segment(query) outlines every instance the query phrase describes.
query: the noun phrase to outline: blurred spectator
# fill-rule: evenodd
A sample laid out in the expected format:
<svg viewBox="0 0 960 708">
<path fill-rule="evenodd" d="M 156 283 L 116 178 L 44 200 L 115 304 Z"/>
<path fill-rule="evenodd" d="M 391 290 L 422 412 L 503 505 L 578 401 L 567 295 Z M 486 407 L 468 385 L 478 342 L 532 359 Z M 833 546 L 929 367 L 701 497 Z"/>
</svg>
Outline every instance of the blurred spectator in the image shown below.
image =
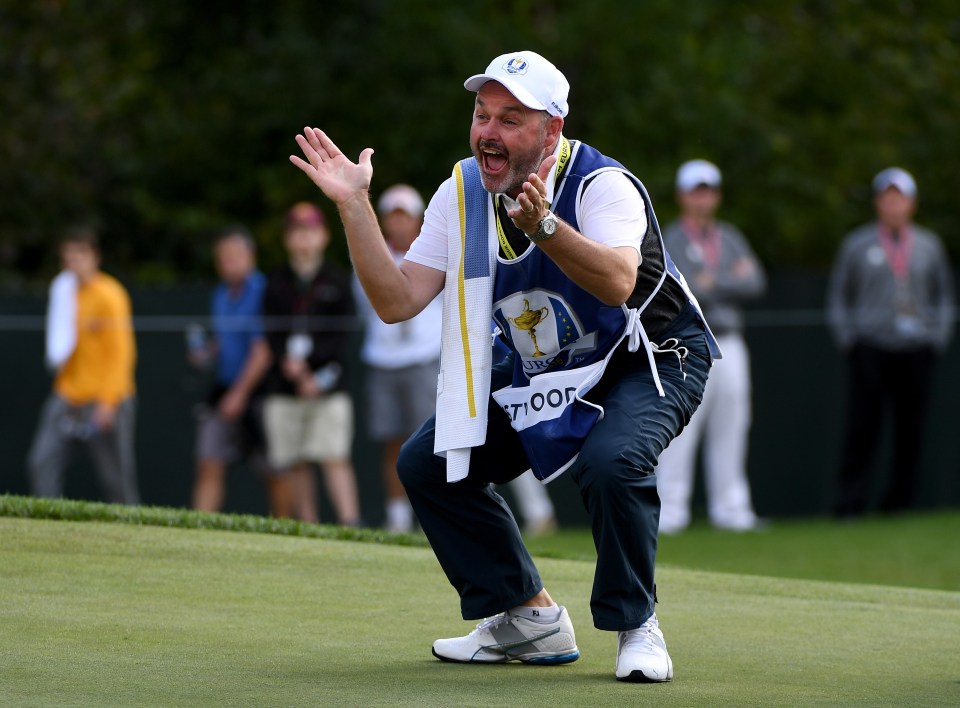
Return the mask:
<svg viewBox="0 0 960 708">
<path fill-rule="evenodd" d="M 740 307 L 743 302 L 762 295 L 767 285 L 764 270 L 742 233 L 734 225 L 714 218 L 722 198 L 720 169 L 705 160 L 691 160 L 680 166 L 676 178 L 676 195 L 681 208 L 680 218 L 667 226 L 663 234 L 665 246 L 697 298 L 724 355 L 714 363 L 701 404 L 686 427 L 660 455 L 657 473 L 658 489 L 661 500 L 660 533 L 679 533 L 689 525 L 697 450 L 703 442 L 703 466 L 709 519 L 713 526 L 726 530 L 747 531 L 759 527 L 752 503 L 746 465 L 751 414 L 751 390 L 749 353 L 742 335 L 743 317 Z"/>
<path fill-rule="evenodd" d="M 290 262 L 269 277 L 263 305 L 267 337 L 273 361 L 265 386 L 264 421 L 269 461 L 272 511 L 277 516 L 292 516 L 312 523 L 319 520 L 313 465 L 322 465 L 326 486 L 339 524 L 358 525 L 359 507 L 355 476 L 350 458 L 353 435 L 353 403 L 346 389 L 346 368 L 354 308 L 349 276 L 323 257 L 330 238 L 326 221 L 318 206 L 301 201 L 288 214 L 284 230 L 284 242 Z"/>
<path fill-rule="evenodd" d="M 203 331 L 188 333 L 189 355 L 192 365 L 203 368 L 212 363 L 214 367 L 214 383 L 205 403 L 199 410 L 196 446 L 197 468 L 192 500 L 193 508 L 204 511 L 221 510 L 225 496 L 225 479 L 227 467 L 246 458 L 255 471 L 263 471 L 263 450 L 262 425 L 254 396 L 258 386 L 270 364 L 270 353 L 262 332 L 260 317 L 266 278 L 256 268 L 254 239 L 246 228 L 238 225 L 227 228 L 218 235 L 214 244 L 215 266 L 221 282 L 214 291 L 211 300 L 212 338 L 205 338 Z"/>
<path fill-rule="evenodd" d="M 134 376 L 136 348 L 128 293 L 118 281 L 100 270 L 101 253 L 96 232 L 89 228 L 78 228 L 67 233 L 60 246 L 60 254 L 65 271 L 53 281 L 47 321 L 47 362 L 56 372 L 52 393 L 44 405 L 28 459 L 29 476 L 32 494 L 43 497 L 61 497 L 64 489 L 64 472 L 76 447 L 85 447 L 93 459 L 104 495 L 109 502 L 135 504 L 140 502 L 136 473 L 134 443 L 135 413 L 135 387 Z"/>
<path fill-rule="evenodd" d="M 355 276 L 354 293 L 366 330 L 361 356 L 366 365 L 367 415 L 370 436 L 382 444 L 382 472 L 386 497 L 386 529 L 392 531 L 407 532 L 413 529 L 413 513 L 396 473 L 396 461 L 402 444 L 434 413 L 439 362 L 442 312 L 442 296 L 438 296 L 415 318 L 400 323 L 385 324 L 376 314 Z M 377 205 L 382 230 L 395 261 L 399 264 L 421 229 L 424 204 L 418 192 L 408 185 L 399 184 L 386 189 Z M 510 483 L 527 532 L 532 535 L 548 533 L 556 528 L 553 506 L 542 484 L 529 472 Z M 501 344 L 503 357 L 508 350 Z"/>
<path fill-rule="evenodd" d="M 528 536 L 535 537 L 553 534 L 558 528 L 554 507 L 544 484 L 538 480 L 530 469 L 519 476 L 507 483 L 510 488 L 519 510 L 522 521 L 523 533 Z"/>
<path fill-rule="evenodd" d="M 395 324 L 386 324 L 377 316 L 358 280 L 354 275 L 354 297 L 366 331 L 360 356 L 366 367 L 365 384 L 367 395 L 366 418 L 370 437 L 382 445 L 381 471 L 385 493 L 386 530 L 397 532 L 410 532 L 414 524 L 413 512 L 396 472 L 396 462 L 402 444 L 434 413 L 439 365 L 442 297 L 438 296 L 417 317 Z M 414 188 L 399 183 L 385 190 L 378 203 L 378 212 L 385 239 L 396 262 L 400 263 L 420 230 L 424 209 L 422 198 Z"/>
<path fill-rule="evenodd" d="M 954 295 L 950 265 L 938 235 L 913 223 L 918 190 L 911 174 L 893 166 L 878 173 L 872 183 L 877 220 L 856 229 L 843 240 L 834 264 L 828 292 L 828 313 L 834 337 L 847 359 L 846 429 L 842 449 L 834 514 L 842 518 L 863 514 L 868 507 L 875 455 L 879 444 L 885 410 L 891 410 L 893 426 L 893 446 L 889 482 L 880 502 L 880 510 L 888 513 L 907 509 L 914 499 L 935 360 L 949 342 L 954 314 Z"/>
</svg>

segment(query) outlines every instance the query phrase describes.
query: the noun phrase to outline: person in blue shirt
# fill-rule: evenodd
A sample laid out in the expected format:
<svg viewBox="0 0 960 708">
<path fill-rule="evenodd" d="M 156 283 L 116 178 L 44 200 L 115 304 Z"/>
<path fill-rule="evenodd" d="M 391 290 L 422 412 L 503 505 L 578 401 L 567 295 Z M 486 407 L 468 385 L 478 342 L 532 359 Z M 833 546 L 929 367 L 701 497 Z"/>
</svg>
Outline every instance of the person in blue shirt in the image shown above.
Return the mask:
<svg viewBox="0 0 960 708">
<path fill-rule="evenodd" d="M 252 403 L 258 385 L 270 364 L 271 356 L 263 335 L 260 317 L 266 277 L 256 269 L 255 244 L 250 232 L 242 226 L 232 226 L 220 232 L 215 241 L 214 250 L 215 266 L 221 281 L 212 294 L 211 303 L 212 336 L 208 341 L 192 342 L 189 357 L 192 364 L 201 367 L 212 364 L 214 371 L 214 382 L 208 397 L 199 412 L 196 443 L 196 475 L 192 498 L 193 509 L 218 512 L 224 503 L 226 470 L 228 466 L 248 457 L 254 465 L 258 456 L 252 452 L 262 446 Z"/>
</svg>

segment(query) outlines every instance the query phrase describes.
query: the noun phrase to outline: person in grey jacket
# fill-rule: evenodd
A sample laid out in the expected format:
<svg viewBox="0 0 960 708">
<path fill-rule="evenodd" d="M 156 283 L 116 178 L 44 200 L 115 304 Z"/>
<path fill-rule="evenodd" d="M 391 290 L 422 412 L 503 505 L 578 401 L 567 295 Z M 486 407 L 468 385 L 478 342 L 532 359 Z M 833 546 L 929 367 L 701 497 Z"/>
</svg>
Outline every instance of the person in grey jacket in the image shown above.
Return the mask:
<svg viewBox="0 0 960 708">
<path fill-rule="evenodd" d="M 879 444 L 884 414 L 889 408 L 893 419 L 893 447 L 890 480 L 878 508 L 887 514 L 911 507 L 917 482 L 925 422 L 936 358 L 948 345 L 954 317 L 954 294 L 950 264 L 938 235 L 913 223 L 918 191 L 912 175 L 894 166 L 878 173 L 872 182 L 877 220 L 854 230 L 844 240 L 835 261 L 828 290 L 828 314 L 833 336 L 847 359 L 846 431 L 843 441 L 834 514 L 839 517 L 857 517 L 869 507 L 874 457 Z"/>
<path fill-rule="evenodd" d="M 682 211 L 679 218 L 664 229 L 664 244 L 698 300 L 724 355 L 715 363 L 702 403 L 687 426 L 660 456 L 657 471 L 658 492 L 661 498 L 660 533 L 677 534 L 690 524 L 690 506 L 697 452 L 702 440 L 704 474 L 710 523 L 720 529 L 746 532 L 761 527 L 752 505 L 746 462 L 751 412 L 751 388 L 748 350 L 742 335 L 743 319 L 741 303 L 764 294 L 766 283 L 764 270 L 742 233 L 732 224 L 714 218 L 721 201 L 721 174 L 716 165 L 704 160 L 690 160 L 678 168 L 675 192 Z"/>
</svg>

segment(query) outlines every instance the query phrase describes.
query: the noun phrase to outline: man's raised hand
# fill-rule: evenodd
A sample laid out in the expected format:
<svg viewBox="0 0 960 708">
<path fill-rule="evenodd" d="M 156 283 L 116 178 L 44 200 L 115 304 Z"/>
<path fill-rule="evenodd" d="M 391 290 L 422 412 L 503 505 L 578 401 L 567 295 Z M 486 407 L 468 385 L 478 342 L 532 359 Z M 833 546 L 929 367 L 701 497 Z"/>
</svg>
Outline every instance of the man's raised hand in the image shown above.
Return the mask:
<svg viewBox="0 0 960 708">
<path fill-rule="evenodd" d="M 547 191 L 546 182 L 557 160 L 556 156 L 550 154 L 542 161 L 537 173 L 530 173 L 527 181 L 523 183 L 522 190 L 517 198 L 518 208 L 507 211 L 508 216 L 513 220 L 516 226 L 526 233 L 538 230 L 540 221 L 545 214 L 547 206 L 546 201 Z"/>
<path fill-rule="evenodd" d="M 294 155 L 290 155 L 290 161 L 305 173 L 323 192 L 326 196 L 339 205 L 361 195 L 366 198 L 372 178 L 373 170 L 371 160 L 374 150 L 367 147 L 361 152 L 357 163 L 351 162 L 321 129 L 306 127 L 302 136 L 298 134 L 295 138 L 306 160 Z"/>
</svg>

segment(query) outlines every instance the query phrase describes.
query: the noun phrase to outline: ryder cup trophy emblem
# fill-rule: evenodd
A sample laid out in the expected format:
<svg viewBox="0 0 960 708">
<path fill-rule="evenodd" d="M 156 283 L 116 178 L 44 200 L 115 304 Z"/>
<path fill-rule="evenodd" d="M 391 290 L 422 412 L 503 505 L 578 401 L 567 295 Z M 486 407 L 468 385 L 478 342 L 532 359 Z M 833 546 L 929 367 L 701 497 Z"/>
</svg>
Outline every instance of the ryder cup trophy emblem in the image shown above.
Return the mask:
<svg viewBox="0 0 960 708">
<path fill-rule="evenodd" d="M 549 309 L 545 306 L 535 310 L 530 310 L 529 304 L 529 300 L 524 299 L 524 310 L 516 318 L 508 317 L 509 320 L 519 329 L 527 331 L 531 338 L 535 349 L 533 356 L 538 358 L 545 355 L 538 347 L 535 327 L 549 314 Z"/>
</svg>

